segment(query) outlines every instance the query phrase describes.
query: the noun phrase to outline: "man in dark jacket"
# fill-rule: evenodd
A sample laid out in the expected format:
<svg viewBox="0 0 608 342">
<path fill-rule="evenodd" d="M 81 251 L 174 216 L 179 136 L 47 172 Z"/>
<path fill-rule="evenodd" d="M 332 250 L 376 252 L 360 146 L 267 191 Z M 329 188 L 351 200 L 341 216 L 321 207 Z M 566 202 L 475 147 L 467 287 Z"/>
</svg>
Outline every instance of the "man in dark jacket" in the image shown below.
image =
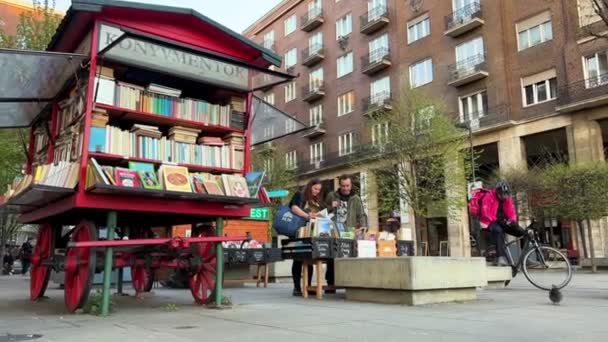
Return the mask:
<svg viewBox="0 0 608 342">
<path fill-rule="evenodd" d="M 21 248 L 20 257 L 22 265 L 22 269 L 21 271 L 22 275 L 26 275 L 29 269 L 31 263 L 31 259 L 33 252 L 33 247 L 30 242 L 32 238 L 28 238 L 27 241 L 22 244 Z"/>
<path fill-rule="evenodd" d="M 12 275 L 13 266 L 14 262 L 14 259 L 10 251 L 11 250 L 6 249 L 4 257 L 3 255 L 3 267 L 2 274 L 7 275 Z"/>
</svg>

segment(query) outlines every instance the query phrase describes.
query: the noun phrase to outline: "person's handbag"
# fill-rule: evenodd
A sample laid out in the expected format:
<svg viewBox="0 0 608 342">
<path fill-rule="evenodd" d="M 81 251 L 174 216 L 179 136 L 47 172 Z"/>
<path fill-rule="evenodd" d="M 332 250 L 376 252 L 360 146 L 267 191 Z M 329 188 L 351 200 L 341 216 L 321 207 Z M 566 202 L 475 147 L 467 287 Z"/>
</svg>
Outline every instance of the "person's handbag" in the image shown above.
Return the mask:
<svg viewBox="0 0 608 342">
<path fill-rule="evenodd" d="M 295 238 L 298 229 L 306 225 L 307 220 L 299 216 L 292 213 L 290 207 L 287 205 L 283 205 L 278 208 L 274 218 L 273 227 L 278 234 L 284 235 L 291 238 Z"/>
</svg>

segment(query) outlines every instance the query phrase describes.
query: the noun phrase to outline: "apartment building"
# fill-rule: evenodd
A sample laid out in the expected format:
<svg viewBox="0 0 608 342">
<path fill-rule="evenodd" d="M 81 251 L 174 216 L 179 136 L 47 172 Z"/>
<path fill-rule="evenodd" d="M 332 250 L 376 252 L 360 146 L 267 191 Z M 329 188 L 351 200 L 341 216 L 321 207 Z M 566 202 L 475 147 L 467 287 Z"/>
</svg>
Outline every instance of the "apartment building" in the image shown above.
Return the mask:
<svg viewBox="0 0 608 342">
<path fill-rule="evenodd" d="M 319 177 L 331 186 L 339 174 L 348 173 L 357 175 L 372 227 L 377 227 L 383 218 L 375 207 L 382 190 L 375 187 L 373 161 L 363 166 L 353 166 L 352 160 L 363 158 L 367 147 L 381 140 L 386 128 L 372 126 L 368 115 L 379 108 L 390 109 L 390 101 L 402 86 L 418 88 L 443 101 L 449 112 L 472 130 L 474 147 L 480 152 L 480 179 L 486 178 L 498 169 L 523 168 L 538 162 L 548 152 L 575 162 L 587 160 L 604 160 L 608 136 L 608 41 L 588 35 L 586 28 L 605 25 L 592 11 L 589 0 L 556 0 L 550 1 L 497 0 L 285 0 L 246 30 L 245 35 L 285 56 L 284 69 L 300 76 L 294 83 L 274 87 L 261 95 L 266 101 L 314 127 L 304 133 L 280 140 L 287 165 L 294 167 L 302 183 L 312 177 Z M 461 219 L 438 217 L 412 220 L 406 208 L 399 208 L 402 227 L 415 230 L 419 241 L 427 241 L 430 255 L 439 254 L 441 241 L 449 241 L 450 255 L 470 255 L 469 229 L 465 211 Z M 585 250 L 581 236 L 569 223 L 554 220 L 545 224 L 560 246 L 574 253 Z M 602 221 L 593 226 L 595 255 L 608 261 L 608 222 Z"/>
</svg>

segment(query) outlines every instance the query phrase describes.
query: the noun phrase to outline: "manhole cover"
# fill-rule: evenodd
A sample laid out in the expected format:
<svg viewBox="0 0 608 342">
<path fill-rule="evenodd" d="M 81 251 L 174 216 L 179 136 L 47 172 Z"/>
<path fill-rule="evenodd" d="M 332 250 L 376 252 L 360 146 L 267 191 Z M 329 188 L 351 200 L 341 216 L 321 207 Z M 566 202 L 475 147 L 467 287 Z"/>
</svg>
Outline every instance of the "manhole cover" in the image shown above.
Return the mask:
<svg viewBox="0 0 608 342">
<path fill-rule="evenodd" d="M 16 335 L 8 334 L 4 336 L 0 336 L 0 342 L 11 342 L 26 341 L 35 340 L 40 338 L 44 335 L 38 334 L 18 334 Z"/>
</svg>

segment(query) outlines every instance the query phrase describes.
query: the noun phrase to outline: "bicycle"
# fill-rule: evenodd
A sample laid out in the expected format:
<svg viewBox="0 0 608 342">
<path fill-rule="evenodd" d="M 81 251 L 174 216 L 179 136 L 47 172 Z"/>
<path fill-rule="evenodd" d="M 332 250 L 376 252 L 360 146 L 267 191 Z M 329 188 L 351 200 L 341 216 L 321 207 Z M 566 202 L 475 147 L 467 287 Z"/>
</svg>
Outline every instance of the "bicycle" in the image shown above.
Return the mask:
<svg viewBox="0 0 608 342">
<path fill-rule="evenodd" d="M 531 284 L 540 289 L 549 291 L 553 288 L 562 289 L 569 284 L 572 278 L 572 267 L 568 258 L 560 251 L 553 247 L 541 245 L 539 241 L 538 231 L 533 228 L 534 220 L 526 229 L 526 234 L 510 242 L 506 243 L 506 254 L 509 265 L 511 265 L 513 279 L 519 273 L 520 269 Z M 523 250 L 515 264 L 509 247 L 523 240 Z M 554 283 L 555 279 L 561 280 L 558 284 Z M 509 285 L 510 281 L 506 281 L 505 286 Z M 548 282 L 542 282 L 543 279 Z"/>
</svg>

